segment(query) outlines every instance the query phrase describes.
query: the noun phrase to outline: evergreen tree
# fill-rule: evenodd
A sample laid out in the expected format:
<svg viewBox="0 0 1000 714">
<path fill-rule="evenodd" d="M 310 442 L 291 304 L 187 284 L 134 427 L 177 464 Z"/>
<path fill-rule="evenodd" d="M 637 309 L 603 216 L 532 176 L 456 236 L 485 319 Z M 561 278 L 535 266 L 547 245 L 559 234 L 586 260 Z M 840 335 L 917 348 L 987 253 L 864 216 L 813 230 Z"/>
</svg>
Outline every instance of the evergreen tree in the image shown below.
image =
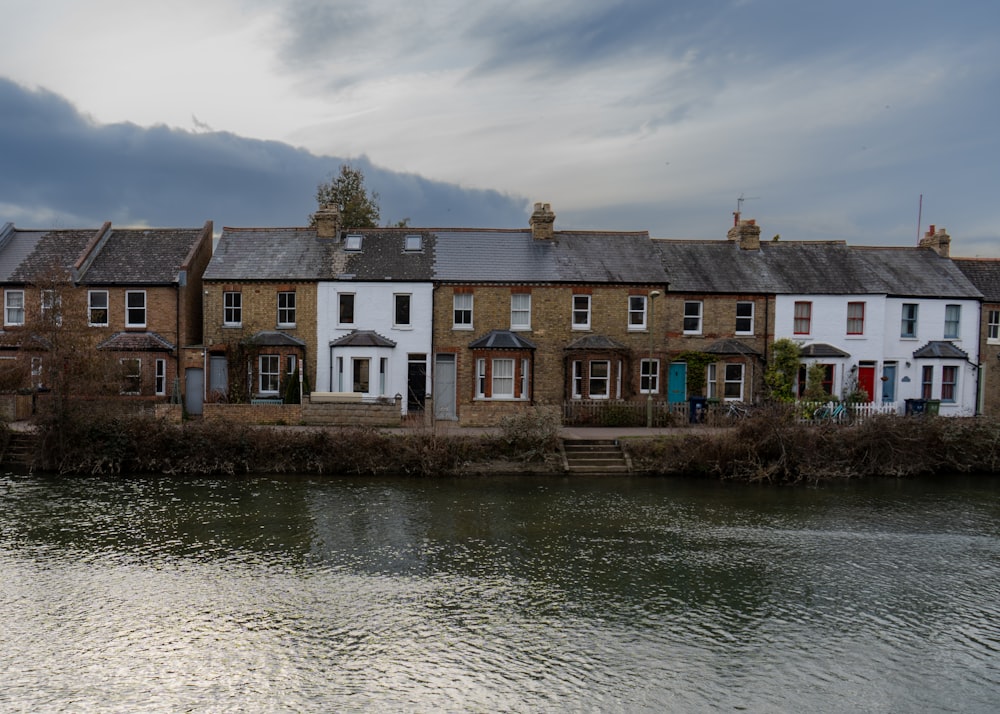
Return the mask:
<svg viewBox="0 0 1000 714">
<path fill-rule="evenodd" d="M 380 217 L 379 196 L 377 192 L 367 190 L 365 186 L 365 177 L 362 170 L 342 163 L 338 177 L 331 176 L 330 180 L 319 184 L 316 193 L 317 206 L 334 205 L 338 207 L 345 228 L 376 228 Z M 310 225 L 315 227 L 315 213 L 310 218 Z"/>
</svg>

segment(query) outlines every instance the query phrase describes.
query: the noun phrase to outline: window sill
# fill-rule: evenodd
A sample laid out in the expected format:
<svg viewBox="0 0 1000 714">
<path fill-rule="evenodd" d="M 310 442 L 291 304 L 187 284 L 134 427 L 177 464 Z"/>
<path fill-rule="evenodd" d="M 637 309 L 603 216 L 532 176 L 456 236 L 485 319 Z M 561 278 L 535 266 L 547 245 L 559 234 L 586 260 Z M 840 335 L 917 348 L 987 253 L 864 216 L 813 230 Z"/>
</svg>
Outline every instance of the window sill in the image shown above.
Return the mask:
<svg viewBox="0 0 1000 714">
<path fill-rule="evenodd" d="M 455 331 L 473 331 L 474 327 L 470 325 L 453 325 L 452 330 Z"/>
<path fill-rule="evenodd" d="M 284 324 L 279 323 L 278 325 L 277 323 L 276 329 L 296 329 L 297 326 L 296 323 Z"/>
</svg>

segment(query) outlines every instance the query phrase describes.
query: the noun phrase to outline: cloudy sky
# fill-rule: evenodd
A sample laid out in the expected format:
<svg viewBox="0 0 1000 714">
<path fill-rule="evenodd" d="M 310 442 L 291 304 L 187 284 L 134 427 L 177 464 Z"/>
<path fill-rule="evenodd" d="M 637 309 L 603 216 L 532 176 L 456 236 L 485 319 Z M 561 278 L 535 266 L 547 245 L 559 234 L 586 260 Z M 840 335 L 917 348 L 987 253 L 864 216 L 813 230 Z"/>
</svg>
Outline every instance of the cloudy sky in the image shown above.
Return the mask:
<svg viewBox="0 0 1000 714">
<path fill-rule="evenodd" d="M 738 206 L 762 225 L 762 238 L 843 239 L 856 244 L 911 245 L 919 226 L 944 225 L 953 237 L 953 254 L 1000 256 L 1000 135 L 1000 4 L 992 0 L 841 0 L 476 0 L 174 0 L 158 4 L 127 0 L 0 0 L 0 219 L 24 227 L 84 227 L 110 220 L 123 225 L 303 225 L 314 207 L 315 186 L 348 160 L 361 167 L 380 200 L 385 223 L 407 218 L 416 226 L 520 227 L 535 201 L 551 202 L 559 228 L 648 230 L 658 238 L 723 238 Z"/>
</svg>

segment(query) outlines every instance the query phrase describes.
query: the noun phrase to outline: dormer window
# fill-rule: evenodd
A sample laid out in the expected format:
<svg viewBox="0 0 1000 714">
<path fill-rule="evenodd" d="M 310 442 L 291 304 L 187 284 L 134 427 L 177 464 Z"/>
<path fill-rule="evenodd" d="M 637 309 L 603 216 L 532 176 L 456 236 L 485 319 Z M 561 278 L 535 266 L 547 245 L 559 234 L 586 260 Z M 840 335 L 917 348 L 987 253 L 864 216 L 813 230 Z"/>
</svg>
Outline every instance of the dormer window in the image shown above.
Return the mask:
<svg viewBox="0 0 1000 714">
<path fill-rule="evenodd" d="M 405 235 L 404 250 L 406 252 L 418 252 L 422 250 L 422 236 L 417 234 Z"/>
<path fill-rule="evenodd" d="M 361 251 L 362 245 L 362 235 L 358 234 L 350 234 L 346 236 L 345 245 L 345 250 L 357 252 Z"/>
</svg>

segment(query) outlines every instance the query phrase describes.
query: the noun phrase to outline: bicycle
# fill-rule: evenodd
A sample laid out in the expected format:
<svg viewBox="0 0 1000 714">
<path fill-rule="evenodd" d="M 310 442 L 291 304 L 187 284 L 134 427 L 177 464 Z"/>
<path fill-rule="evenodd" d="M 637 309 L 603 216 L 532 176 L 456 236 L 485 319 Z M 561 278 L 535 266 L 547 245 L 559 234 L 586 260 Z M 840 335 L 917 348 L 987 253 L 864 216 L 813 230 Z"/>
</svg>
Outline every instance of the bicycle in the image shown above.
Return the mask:
<svg viewBox="0 0 1000 714">
<path fill-rule="evenodd" d="M 740 420 L 752 416 L 752 411 L 750 406 L 741 402 L 727 402 L 726 417 L 730 420 Z"/>
<path fill-rule="evenodd" d="M 827 422 L 846 423 L 850 422 L 852 417 L 850 410 L 842 403 L 837 402 L 838 403 L 825 404 L 814 411 L 813 418 L 816 421 Z"/>
</svg>

